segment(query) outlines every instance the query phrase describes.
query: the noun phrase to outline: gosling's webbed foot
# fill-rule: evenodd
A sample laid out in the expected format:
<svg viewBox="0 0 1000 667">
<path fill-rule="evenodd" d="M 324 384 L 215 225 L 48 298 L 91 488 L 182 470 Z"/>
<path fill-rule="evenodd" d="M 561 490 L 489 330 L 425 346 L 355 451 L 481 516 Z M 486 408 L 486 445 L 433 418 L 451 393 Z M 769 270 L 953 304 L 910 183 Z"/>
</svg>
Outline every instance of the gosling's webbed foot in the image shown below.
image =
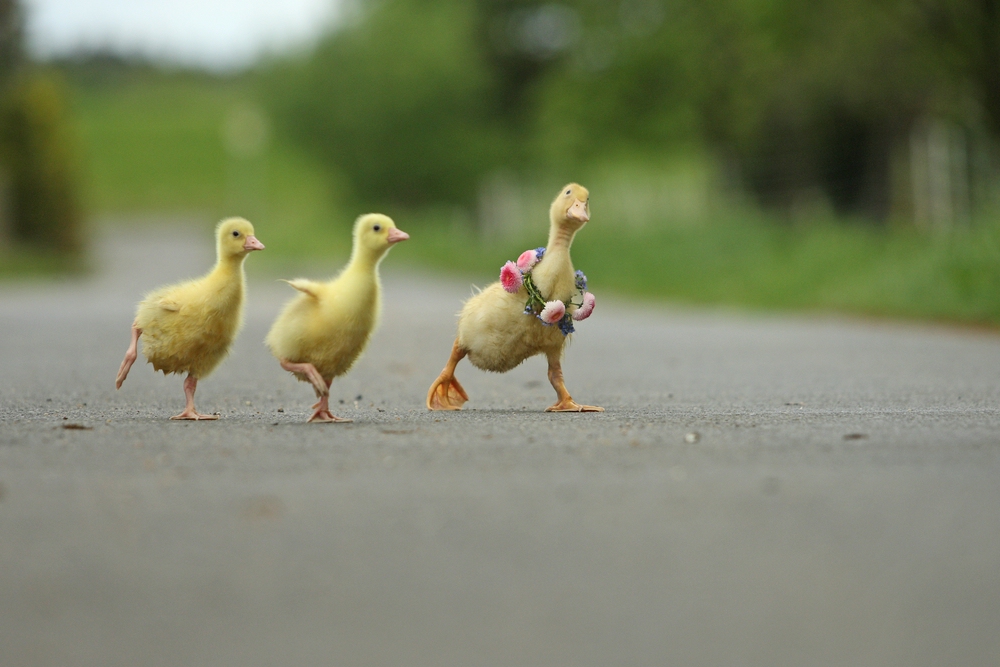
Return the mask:
<svg viewBox="0 0 1000 667">
<path fill-rule="evenodd" d="M 314 412 L 307 422 L 326 423 L 349 423 L 353 421 L 352 419 L 341 418 L 333 415 L 329 408 L 329 399 L 328 395 L 322 395 L 317 403 L 313 405 Z"/>
<path fill-rule="evenodd" d="M 547 408 L 545 412 L 603 412 L 604 408 L 602 407 L 578 404 L 570 398 L 561 400 L 555 404 Z"/>
<path fill-rule="evenodd" d="M 454 375 L 455 367 L 467 354 L 456 339 L 449 359 L 444 369 L 429 389 L 426 401 L 426 405 L 429 410 L 461 410 L 463 405 L 469 398 L 465 391 Z"/>
<path fill-rule="evenodd" d="M 317 409 L 308 420 L 309 423 L 350 423 L 354 421 L 351 419 L 338 417 L 332 414 L 329 410 Z"/>
<path fill-rule="evenodd" d="M 432 410 L 461 410 L 464 403 L 469 400 L 468 395 L 457 379 L 453 375 L 449 376 L 441 374 L 431 386 L 427 398 L 427 409 Z"/>
<path fill-rule="evenodd" d="M 187 408 L 180 414 L 170 417 L 171 420 L 219 420 L 219 415 L 211 414 L 203 414 L 199 413 L 192 408 Z"/>
<path fill-rule="evenodd" d="M 198 379 L 190 374 L 185 378 L 183 385 L 186 401 L 185 408 L 183 412 L 170 418 L 172 420 L 218 420 L 220 416 L 213 414 L 201 414 L 196 411 L 194 400 Z"/>
</svg>

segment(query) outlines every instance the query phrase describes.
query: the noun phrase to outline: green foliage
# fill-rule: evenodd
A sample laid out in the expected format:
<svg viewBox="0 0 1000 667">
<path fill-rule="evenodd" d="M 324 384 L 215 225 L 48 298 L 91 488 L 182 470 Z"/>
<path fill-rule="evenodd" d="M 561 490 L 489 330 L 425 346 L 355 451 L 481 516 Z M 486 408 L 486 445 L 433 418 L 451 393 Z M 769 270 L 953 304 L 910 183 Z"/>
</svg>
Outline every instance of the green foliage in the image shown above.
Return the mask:
<svg viewBox="0 0 1000 667">
<path fill-rule="evenodd" d="M 66 259 L 80 250 L 83 242 L 82 216 L 77 197 L 76 147 L 66 108 L 66 92 L 61 79 L 50 73 L 32 71 L 24 66 L 22 5 L 16 0 L 0 0 L 0 241 L 17 244 L 16 250 L 12 247 L 2 248 L 4 272 L 31 273 L 57 265 L 66 269 L 72 262 Z"/>
<path fill-rule="evenodd" d="M 225 203 L 226 183 L 226 156 L 222 140 L 222 129 L 227 111 L 249 98 L 245 86 L 195 75 L 133 72 L 130 76 L 92 79 L 79 76 L 74 78 L 73 101 L 80 134 L 86 147 L 87 207 L 99 213 L 113 211 L 119 214 L 140 211 L 207 211 L 215 216 Z"/>
<path fill-rule="evenodd" d="M 66 253 L 79 251 L 83 241 L 82 214 L 77 201 L 75 147 L 65 109 L 65 91 L 60 80 L 52 75 L 36 74 L 23 78 L 10 92 L 0 114 L 0 164 L 8 179 L 7 196 L 11 230 L 15 241 Z"/>
<path fill-rule="evenodd" d="M 502 135 L 489 121 L 489 91 L 481 56 L 476 49 L 469 3 L 454 1 L 403 0 L 382 5 L 372 5 L 359 21 L 327 37 L 308 61 L 272 73 L 276 93 L 271 98 L 286 131 L 296 137 L 302 146 L 345 174 L 359 199 L 404 204 L 472 201 L 479 174 L 504 154 Z"/>
<path fill-rule="evenodd" d="M 0 0 L 0 95 L 9 82 L 10 78 L 17 72 L 23 59 L 23 13 L 18 0 Z"/>
<path fill-rule="evenodd" d="M 803 3 L 790 0 L 621 0 L 617 2 L 514 0 L 446 1 L 385 0 L 364 2 L 354 20 L 334 31 L 307 59 L 273 64 L 270 80 L 275 113 L 289 133 L 332 168 L 341 171 L 360 200 L 413 205 L 456 203 L 470 209 L 479 183 L 499 166 L 524 174 L 544 170 L 575 174 L 579 166 L 636 154 L 647 158 L 697 147 L 726 156 L 740 182 L 764 204 L 791 209 L 818 192 L 841 213 L 877 219 L 890 218 L 901 177 L 894 166 L 908 147 L 910 129 L 925 118 L 943 118 L 971 130 L 1000 137 L 1000 6 L 999 0 L 850 0 Z"/>
<path fill-rule="evenodd" d="M 24 279 L 36 279 L 70 275 L 79 273 L 87 268 L 85 258 L 78 254 L 66 255 L 30 246 L 19 246 L 15 247 L 0 247 L 0 280 L 5 281 Z"/>
<path fill-rule="evenodd" d="M 82 242 L 81 217 L 76 198 L 75 148 L 66 115 L 64 91 L 60 80 L 48 74 L 24 72 L 23 31 L 23 13 L 18 0 L 0 0 L 0 241 L 17 243 L 21 246 L 15 256 L 4 256 L 5 272 L 32 272 L 64 261 L 45 255 L 52 252 L 65 255 L 79 251 Z M 15 255 L 11 248 L 0 248 L 4 255 Z M 26 243 L 34 248 L 23 248 Z"/>
</svg>

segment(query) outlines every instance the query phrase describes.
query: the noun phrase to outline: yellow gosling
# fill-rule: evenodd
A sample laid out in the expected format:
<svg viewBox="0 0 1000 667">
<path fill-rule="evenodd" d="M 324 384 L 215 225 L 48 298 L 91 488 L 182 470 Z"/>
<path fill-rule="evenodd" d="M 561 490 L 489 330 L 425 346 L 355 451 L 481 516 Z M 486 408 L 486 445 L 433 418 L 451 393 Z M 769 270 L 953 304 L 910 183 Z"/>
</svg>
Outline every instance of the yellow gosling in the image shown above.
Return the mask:
<svg viewBox="0 0 1000 667">
<path fill-rule="evenodd" d="M 318 399 L 309 422 L 348 422 L 352 420 L 335 417 L 329 410 L 329 388 L 334 378 L 347 373 L 363 352 L 378 323 L 381 307 L 381 288 L 378 267 L 385 254 L 394 244 L 409 238 L 406 233 L 398 229 L 389 217 L 379 214 L 367 214 L 358 218 L 354 226 L 352 255 L 348 264 L 336 278 L 328 282 L 316 282 L 304 279 L 286 281 L 300 293 L 287 303 L 266 337 L 265 342 L 284 369 L 294 374 L 299 380 L 311 382 Z"/>
<path fill-rule="evenodd" d="M 200 414 L 195 410 L 194 396 L 198 380 L 212 372 L 228 354 L 235 337 L 242 325 L 245 290 L 244 260 L 250 252 L 264 249 L 264 245 L 256 239 L 252 224 L 243 218 L 228 218 L 219 223 L 216 230 L 217 244 L 217 261 L 213 269 L 203 277 L 153 290 L 139 303 L 133 325 L 131 342 L 116 378 L 116 390 L 121 387 L 137 357 L 137 345 L 141 335 L 143 341 L 142 352 L 155 371 L 169 373 L 188 373 L 183 385 L 187 404 L 184 411 L 170 418 L 176 420 L 218 420 L 218 415 Z"/>
</svg>

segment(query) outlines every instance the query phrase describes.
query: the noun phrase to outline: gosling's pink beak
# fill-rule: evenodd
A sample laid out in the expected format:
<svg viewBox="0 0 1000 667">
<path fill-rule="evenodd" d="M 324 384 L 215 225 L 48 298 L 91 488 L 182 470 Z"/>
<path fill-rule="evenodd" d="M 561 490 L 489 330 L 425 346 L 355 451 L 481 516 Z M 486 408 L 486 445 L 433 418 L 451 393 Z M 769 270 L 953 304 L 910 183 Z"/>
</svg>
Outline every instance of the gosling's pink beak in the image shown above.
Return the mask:
<svg viewBox="0 0 1000 667">
<path fill-rule="evenodd" d="M 587 211 L 585 203 L 577 199 L 567 211 L 566 215 L 567 219 L 575 219 L 584 222 L 589 222 L 589 214 Z"/>
<path fill-rule="evenodd" d="M 262 250 L 266 247 L 253 235 L 248 235 L 244 244 L 243 249 L 246 251 Z"/>
<path fill-rule="evenodd" d="M 396 228 L 390 228 L 387 235 L 387 239 L 390 244 L 393 244 L 398 242 L 407 240 L 410 238 L 408 234 Z"/>
</svg>

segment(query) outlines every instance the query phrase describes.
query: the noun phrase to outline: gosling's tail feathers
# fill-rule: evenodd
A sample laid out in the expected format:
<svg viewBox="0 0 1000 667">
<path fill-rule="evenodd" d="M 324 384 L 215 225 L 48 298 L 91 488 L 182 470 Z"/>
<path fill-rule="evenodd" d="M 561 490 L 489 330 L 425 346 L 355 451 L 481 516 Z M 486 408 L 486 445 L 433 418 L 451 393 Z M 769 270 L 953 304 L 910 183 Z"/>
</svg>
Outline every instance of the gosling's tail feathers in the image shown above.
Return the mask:
<svg viewBox="0 0 1000 667">
<path fill-rule="evenodd" d="M 306 279 L 298 279 L 288 280 L 280 279 L 295 289 L 314 298 L 319 298 L 320 284 Z"/>
</svg>

